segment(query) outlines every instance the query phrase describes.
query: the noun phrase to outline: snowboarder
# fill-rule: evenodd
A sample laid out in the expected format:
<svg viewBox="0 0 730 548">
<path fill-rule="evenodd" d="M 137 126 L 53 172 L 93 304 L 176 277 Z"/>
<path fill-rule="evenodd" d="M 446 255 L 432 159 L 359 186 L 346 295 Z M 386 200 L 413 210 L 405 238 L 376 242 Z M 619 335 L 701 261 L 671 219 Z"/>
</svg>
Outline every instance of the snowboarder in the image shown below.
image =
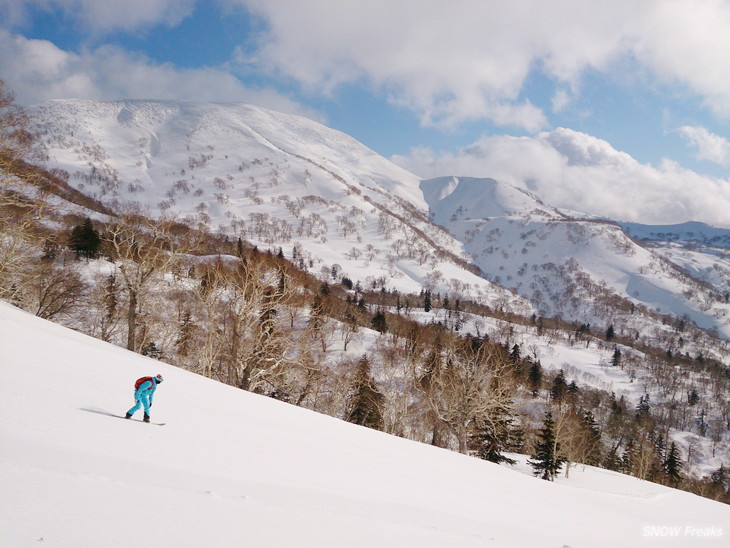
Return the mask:
<svg viewBox="0 0 730 548">
<path fill-rule="evenodd" d="M 142 406 L 144 409 L 144 422 L 150 423 L 150 408 L 153 402 L 153 397 L 158 384 L 162 382 L 163 378 L 161 374 L 158 374 L 154 377 L 142 377 L 135 382 L 135 393 L 134 391 L 135 404 L 126 414 L 125 418 L 129 420 L 138 409 Z"/>
</svg>

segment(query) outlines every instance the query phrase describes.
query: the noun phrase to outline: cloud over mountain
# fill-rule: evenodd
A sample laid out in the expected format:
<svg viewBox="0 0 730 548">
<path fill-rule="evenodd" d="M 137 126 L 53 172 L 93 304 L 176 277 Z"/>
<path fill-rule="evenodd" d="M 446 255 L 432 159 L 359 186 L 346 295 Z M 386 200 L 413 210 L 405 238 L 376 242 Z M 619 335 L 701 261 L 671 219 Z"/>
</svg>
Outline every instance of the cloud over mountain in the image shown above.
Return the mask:
<svg viewBox="0 0 730 548">
<path fill-rule="evenodd" d="M 455 153 L 436 154 L 427 149 L 415 149 L 408 155 L 393 158 L 397 163 L 424 177 L 433 177 L 453 173 L 492 178 L 534 191 L 553 205 L 626 221 L 641 220 L 647 223 L 674 223 L 695 220 L 730 228 L 727 212 L 730 208 L 730 181 L 701 175 L 667 160 L 656 166 L 641 163 L 625 152 L 616 150 L 607 141 L 563 127 L 532 137 L 495 136 L 487 137 Z"/>
<path fill-rule="evenodd" d="M 247 86 L 229 72 L 219 68 L 181 68 L 168 64 L 155 62 L 142 55 L 133 53 L 112 45 L 103 45 L 96 48 L 86 48 L 78 53 L 64 50 L 47 40 L 29 39 L 0 29 L 0 73 L 23 103 L 30 104 L 60 97 L 99 100 L 114 100 L 128 98 L 170 99 L 221 102 L 247 102 L 289 113 L 303 114 L 316 119 L 322 117 L 282 94 L 270 89 Z"/>
</svg>

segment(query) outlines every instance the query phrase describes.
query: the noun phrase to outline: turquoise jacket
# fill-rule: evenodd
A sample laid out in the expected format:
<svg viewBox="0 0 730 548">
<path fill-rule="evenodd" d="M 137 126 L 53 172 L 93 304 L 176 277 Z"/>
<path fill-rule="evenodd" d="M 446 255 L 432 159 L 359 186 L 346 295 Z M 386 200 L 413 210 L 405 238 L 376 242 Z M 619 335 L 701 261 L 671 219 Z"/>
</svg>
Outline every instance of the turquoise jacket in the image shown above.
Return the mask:
<svg viewBox="0 0 730 548">
<path fill-rule="evenodd" d="M 149 380 L 141 384 L 134 393 L 135 404 L 128 412 L 129 415 L 133 415 L 140 407 L 144 407 L 144 414 L 149 416 L 151 406 L 153 401 L 153 397 L 158 384 L 154 377 Z"/>
<path fill-rule="evenodd" d="M 157 387 L 157 382 L 154 377 L 147 381 L 146 381 L 139 386 L 134 395 L 135 401 L 144 401 L 146 398 L 151 406 L 155 392 Z"/>
</svg>

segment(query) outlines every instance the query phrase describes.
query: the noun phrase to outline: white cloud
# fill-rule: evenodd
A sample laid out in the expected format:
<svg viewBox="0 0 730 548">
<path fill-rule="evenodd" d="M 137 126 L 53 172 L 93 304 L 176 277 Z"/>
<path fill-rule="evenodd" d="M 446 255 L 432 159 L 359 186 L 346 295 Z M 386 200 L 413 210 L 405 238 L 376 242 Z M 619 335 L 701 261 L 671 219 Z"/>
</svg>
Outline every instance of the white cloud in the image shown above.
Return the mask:
<svg viewBox="0 0 730 548">
<path fill-rule="evenodd" d="M 570 102 L 570 96 L 565 90 L 561 89 L 556 91 L 552 98 L 551 103 L 553 112 L 557 113 L 563 111 Z"/>
<path fill-rule="evenodd" d="M 712 133 L 703 127 L 689 126 L 681 126 L 678 131 L 697 151 L 695 157 L 701 160 L 706 160 L 722 166 L 730 166 L 730 141 L 718 135 Z"/>
<path fill-rule="evenodd" d="M 425 125 L 456 125 L 466 121 L 487 119 L 504 126 L 517 126 L 533 133 L 548 126 L 547 118 L 541 107 L 524 98 L 524 85 L 532 71 L 540 70 L 557 84 L 551 110 L 558 112 L 577 96 L 584 73 L 591 71 L 613 76 L 616 71 L 640 71 L 652 86 L 659 81 L 698 96 L 717 116 L 730 118 L 730 4 L 725 0 L 572 0 L 503 2 L 495 0 L 400 0 L 393 2 L 366 0 L 217 0 L 218 6 L 244 6 L 265 22 L 253 51 L 246 43 L 247 62 L 284 79 L 292 79 L 315 93 L 331 93 L 343 84 L 363 84 L 387 96 L 394 103 L 414 111 Z M 198 9 L 208 9 L 205 2 L 195 0 L 8 0 L 0 4 L 0 20 L 11 26 L 36 9 L 59 9 L 86 31 L 97 36 L 114 31 L 132 32 L 158 25 L 175 26 Z"/>
<path fill-rule="evenodd" d="M 563 128 L 530 137 L 494 136 L 485 138 L 455 153 L 438 154 L 423 148 L 415 149 L 407 156 L 393 157 L 394 161 L 424 178 L 446 175 L 490 177 L 533 191 L 551 205 L 622 220 L 658 224 L 695 220 L 730 229 L 730 181 L 701 175 L 666 160 L 658 166 L 642 164 L 626 153 L 616 150 L 607 142 L 587 134 Z"/>
<path fill-rule="evenodd" d="M 157 24 L 172 26 L 179 24 L 184 18 L 192 14 L 196 0 L 9 0 L 6 5 L 0 8 L 0 13 L 7 25 L 21 25 L 33 10 L 43 10 L 48 11 L 58 9 L 79 23 L 84 29 L 93 33 L 99 33 L 117 30 L 129 31 Z"/>
<path fill-rule="evenodd" d="M 622 63 L 645 72 L 665 84 L 677 84 L 701 97 L 717 114 L 730 117 L 730 5 L 726 0 L 619 0 L 588 2 L 584 0 L 523 0 L 512 3 L 480 0 L 400 0 L 396 3 L 367 0 L 307 0 L 226 0 L 235 4 L 243 4 L 267 21 L 269 29 L 263 32 L 254 58 L 257 63 L 275 73 L 289 77 L 312 89 L 330 91 L 344 83 L 363 82 L 388 94 L 393 100 L 418 112 L 424 123 L 453 124 L 481 118 L 517 125 L 532 131 L 545 126 L 545 116 L 537 107 L 523 101 L 520 94 L 529 73 L 537 67 L 561 85 L 573 88 L 587 70 L 609 73 Z M 558 111 L 566 97 L 558 94 L 554 107 Z"/>
<path fill-rule="evenodd" d="M 105 46 L 76 53 L 65 51 L 45 40 L 32 40 L 0 30 L 0 75 L 22 104 L 30 104 L 56 98 L 73 98 L 99 100 L 138 99 L 181 100 L 220 102 L 248 102 L 283 112 L 305 115 L 316 119 L 318 115 L 276 91 L 246 87 L 230 73 L 216 68 L 179 69 L 167 64 L 157 64 L 142 56 L 132 54 L 118 47 Z"/>
<path fill-rule="evenodd" d="M 706 105 L 721 117 L 730 119 L 730 3 L 725 0 L 682 0 L 664 1 L 658 0 L 650 13 L 650 17 L 635 38 L 636 43 L 633 49 L 638 57 L 662 79 L 682 83 L 703 98 Z"/>
</svg>

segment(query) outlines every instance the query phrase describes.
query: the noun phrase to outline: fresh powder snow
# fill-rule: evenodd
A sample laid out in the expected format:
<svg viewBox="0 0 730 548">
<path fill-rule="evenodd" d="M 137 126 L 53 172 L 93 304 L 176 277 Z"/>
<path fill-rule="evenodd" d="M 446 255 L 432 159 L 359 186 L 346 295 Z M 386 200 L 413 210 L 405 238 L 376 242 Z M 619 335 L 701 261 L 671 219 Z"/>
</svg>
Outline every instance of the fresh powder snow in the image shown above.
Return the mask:
<svg viewBox="0 0 730 548">
<path fill-rule="evenodd" d="M 543 547 L 726 546 L 730 535 L 730 507 L 689 493 L 604 470 L 579 466 L 553 484 L 531 476 L 523 458 L 514 469 L 374 431 L 261 396 L 242 391 L 113 346 L 35 317 L 0 301 L 0 448 L 0 489 L 0 545 L 11 547 L 207 547 L 211 546 L 384 547 Z M 134 379 L 160 372 L 165 378 L 155 397 L 151 419 L 167 424 L 161 427 L 115 418 L 131 406 Z"/>
</svg>

